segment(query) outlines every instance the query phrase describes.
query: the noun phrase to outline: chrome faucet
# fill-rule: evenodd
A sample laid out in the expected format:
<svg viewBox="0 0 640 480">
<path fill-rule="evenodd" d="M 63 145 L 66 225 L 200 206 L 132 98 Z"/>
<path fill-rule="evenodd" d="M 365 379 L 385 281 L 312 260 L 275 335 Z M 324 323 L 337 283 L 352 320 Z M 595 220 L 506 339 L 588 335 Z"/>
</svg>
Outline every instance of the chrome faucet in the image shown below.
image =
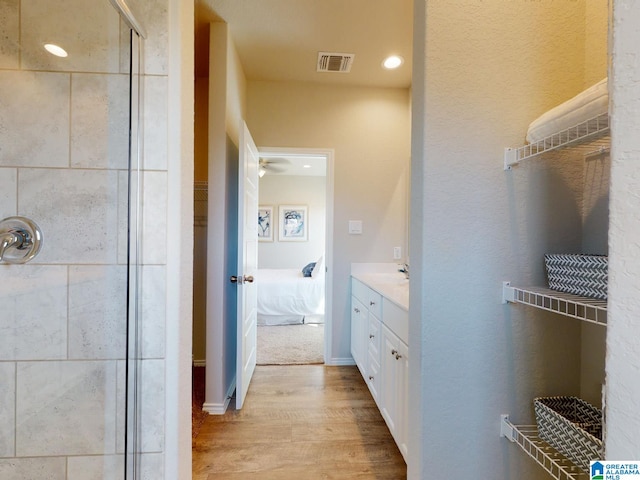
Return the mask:
<svg viewBox="0 0 640 480">
<path fill-rule="evenodd" d="M 24 242 L 24 238 L 13 232 L 9 231 L 10 232 L 3 232 L 0 237 L 0 261 L 2 261 L 6 250 L 13 247 L 18 248 L 22 246 Z"/>
<path fill-rule="evenodd" d="M 398 271 L 404 273 L 406 279 L 409 279 L 409 265 L 406 263 L 404 263 Z"/>
</svg>

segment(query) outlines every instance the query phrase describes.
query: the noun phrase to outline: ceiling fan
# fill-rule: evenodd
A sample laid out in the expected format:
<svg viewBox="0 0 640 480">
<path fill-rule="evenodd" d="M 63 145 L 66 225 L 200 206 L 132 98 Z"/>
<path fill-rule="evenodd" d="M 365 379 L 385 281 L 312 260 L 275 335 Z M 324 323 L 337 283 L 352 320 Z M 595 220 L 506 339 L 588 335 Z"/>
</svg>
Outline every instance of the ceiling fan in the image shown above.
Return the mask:
<svg viewBox="0 0 640 480">
<path fill-rule="evenodd" d="M 259 175 L 260 177 L 264 176 L 267 172 L 272 173 L 280 173 L 286 170 L 286 166 L 290 163 L 288 159 L 282 158 L 260 158 L 259 163 Z"/>
</svg>

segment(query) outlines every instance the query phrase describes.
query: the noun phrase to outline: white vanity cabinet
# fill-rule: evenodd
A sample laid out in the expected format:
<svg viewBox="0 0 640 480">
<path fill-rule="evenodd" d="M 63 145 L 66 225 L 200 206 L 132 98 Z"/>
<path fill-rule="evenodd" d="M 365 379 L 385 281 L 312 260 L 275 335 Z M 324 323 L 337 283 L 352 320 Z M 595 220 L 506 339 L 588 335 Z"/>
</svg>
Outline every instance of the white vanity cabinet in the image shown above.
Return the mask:
<svg viewBox="0 0 640 480">
<path fill-rule="evenodd" d="M 385 420 L 401 452 L 406 459 L 407 448 L 408 420 L 408 369 L 409 353 L 407 344 L 384 323 L 382 329 L 381 368 L 382 384 L 380 398 L 378 405 Z"/>
<path fill-rule="evenodd" d="M 408 312 L 371 287 L 356 278 L 352 278 L 351 339 L 351 352 L 387 425 L 405 460 L 407 453 L 408 413 Z"/>
</svg>

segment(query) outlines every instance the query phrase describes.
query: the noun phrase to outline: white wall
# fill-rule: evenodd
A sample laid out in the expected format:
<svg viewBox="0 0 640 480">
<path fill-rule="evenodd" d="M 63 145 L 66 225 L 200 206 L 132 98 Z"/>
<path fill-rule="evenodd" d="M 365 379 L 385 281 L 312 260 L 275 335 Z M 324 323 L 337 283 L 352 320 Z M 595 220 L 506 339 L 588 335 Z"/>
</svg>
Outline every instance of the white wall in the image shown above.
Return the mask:
<svg viewBox="0 0 640 480">
<path fill-rule="evenodd" d="M 543 112 L 581 91 L 585 82 L 585 4 L 574 2 L 513 2 L 469 0 L 442 2 L 417 0 L 415 12 L 425 12 L 415 20 L 416 52 L 424 51 L 425 58 L 413 87 L 417 101 L 413 145 L 414 199 L 421 203 L 411 224 L 412 259 L 421 257 L 421 277 L 411 289 L 410 353 L 413 362 L 410 398 L 420 398 L 420 405 L 411 404 L 421 412 L 420 424 L 411 421 L 411 439 L 421 445 L 417 463 L 410 459 L 409 478 L 472 478 L 480 471 L 497 480 L 547 478 L 545 473 L 508 441 L 499 437 L 499 416 L 507 412 L 515 423 L 532 423 L 532 399 L 539 395 L 580 394 L 580 325 L 576 321 L 518 306 L 501 304 L 501 281 L 508 280 L 520 285 L 544 285 L 543 253 L 557 251 L 580 251 L 582 239 L 583 162 L 581 158 L 556 161 L 537 159 L 506 172 L 502 170 L 503 147 L 522 145 L 528 124 Z"/>
<path fill-rule="evenodd" d="M 640 189 L 640 138 L 637 133 L 640 125 L 640 68 L 638 61 L 640 38 L 637 26 L 640 22 L 640 4 L 632 0 L 616 0 L 614 4 L 612 64 L 611 78 L 612 156 L 609 246 L 610 250 L 609 277 L 609 321 L 607 333 L 606 455 L 607 459 L 638 458 L 640 450 L 640 383 L 638 377 L 640 362 L 638 343 L 640 336 L 640 276 L 638 266 L 640 262 L 639 246 L 640 232 L 640 198 L 637 193 Z"/>
<path fill-rule="evenodd" d="M 272 227 L 274 234 L 273 242 L 260 241 L 258 250 L 259 268 L 302 268 L 309 263 L 317 260 L 325 251 L 326 193 L 326 176 L 304 176 L 266 175 L 260 179 L 259 190 L 259 205 L 268 205 L 273 207 Z M 279 205 L 302 205 L 307 206 L 308 219 L 307 223 L 308 231 L 308 241 L 302 242 L 278 241 Z"/>
<path fill-rule="evenodd" d="M 166 118 L 167 122 L 167 251 L 172 253 L 167 258 L 166 304 L 167 314 L 165 349 L 166 364 L 164 381 L 165 397 L 164 412 L 165 438 L 164 478 L 191 478 L 191 360 L 193 236 L 193 203 L 192 190 L 194 174 L 194 43 L 194 3 L 169 0 L 167 7 L 167 19 L 163 23 L 162 16 L 152 24 L 158 39 L 166 40 L 168 77 Z M 163 12 L 162 5 L 151 2 L 144 2 L 154 18 Z M 148 466 L 143 463 L 141 467 L 143 474 L 159 480 L 163 477 L 147 470 Z"/>
<path fill-rule="evenodd" d="M 333 277 L 332 342 L 331 362 L 351 362 L 350 347 L 349 286 L 350 264 L 354 262 L 393 262 L 393 246 L 406 247 L 407 198 L 406 193 L 409 158 L 410 132 L 409 91 L 405 89 L 387 89 L 338 87 L 314 84 L 264 82 L 249 82 L 247 92 L 247 123 L 257 144 L 263 147 L 325 148 L 335 150 L 334 185 L 334 262 L 328 268 Z M 348 235 L 348 220 L 363 220 L 363 235 Z"/>
</svg>

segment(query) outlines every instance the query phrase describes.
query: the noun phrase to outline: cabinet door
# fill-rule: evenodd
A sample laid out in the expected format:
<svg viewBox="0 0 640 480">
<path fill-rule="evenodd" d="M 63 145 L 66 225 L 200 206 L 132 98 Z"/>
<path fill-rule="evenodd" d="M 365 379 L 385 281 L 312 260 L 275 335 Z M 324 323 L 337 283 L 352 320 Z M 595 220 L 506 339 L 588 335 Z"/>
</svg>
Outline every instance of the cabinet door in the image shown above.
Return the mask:
<svg viewBox="0 0 640 480">
<path fill-rule="evenodd" d="M 396 375 L 398 382 L 396 388 L 396 392 L 398 396 L 397 401 L 397 418 L 396 425 L 398 429 L 398 433 L 396 439 L 399 448 L 405 460 L 407 459 L 408 429 L 408 418 L 409 374 L 409 354 L 407 345 L 400 340 L 397 345 L 398 354 Z"/>
<path fill-rule="evenodd" d="M 351 353 L 362 375 L 366 378 L 367 347 L 368 315 L 368 311 L 359 300 L 352 296 L 351 323 Z"/>
<path fill-rule="evenodd" d="M 397 374 L 398 362 L 395 357 L 397 352 L 397 347 L 398 339 L 386 326 L 382 325 L 382 343 L 380 355 L 381 380 L 380 385 L 380 410 L 395 440 L 398 429 L 397 422 L 398 378 Z"/>
<path fill-rule="evenodd" d="M 381 359 L 380 402 L 381 412 L 403 456 L 406 461 L 408 432 L 408 347 L 390 330 L 382 324 L 382 340 Z"/>
</svg>

